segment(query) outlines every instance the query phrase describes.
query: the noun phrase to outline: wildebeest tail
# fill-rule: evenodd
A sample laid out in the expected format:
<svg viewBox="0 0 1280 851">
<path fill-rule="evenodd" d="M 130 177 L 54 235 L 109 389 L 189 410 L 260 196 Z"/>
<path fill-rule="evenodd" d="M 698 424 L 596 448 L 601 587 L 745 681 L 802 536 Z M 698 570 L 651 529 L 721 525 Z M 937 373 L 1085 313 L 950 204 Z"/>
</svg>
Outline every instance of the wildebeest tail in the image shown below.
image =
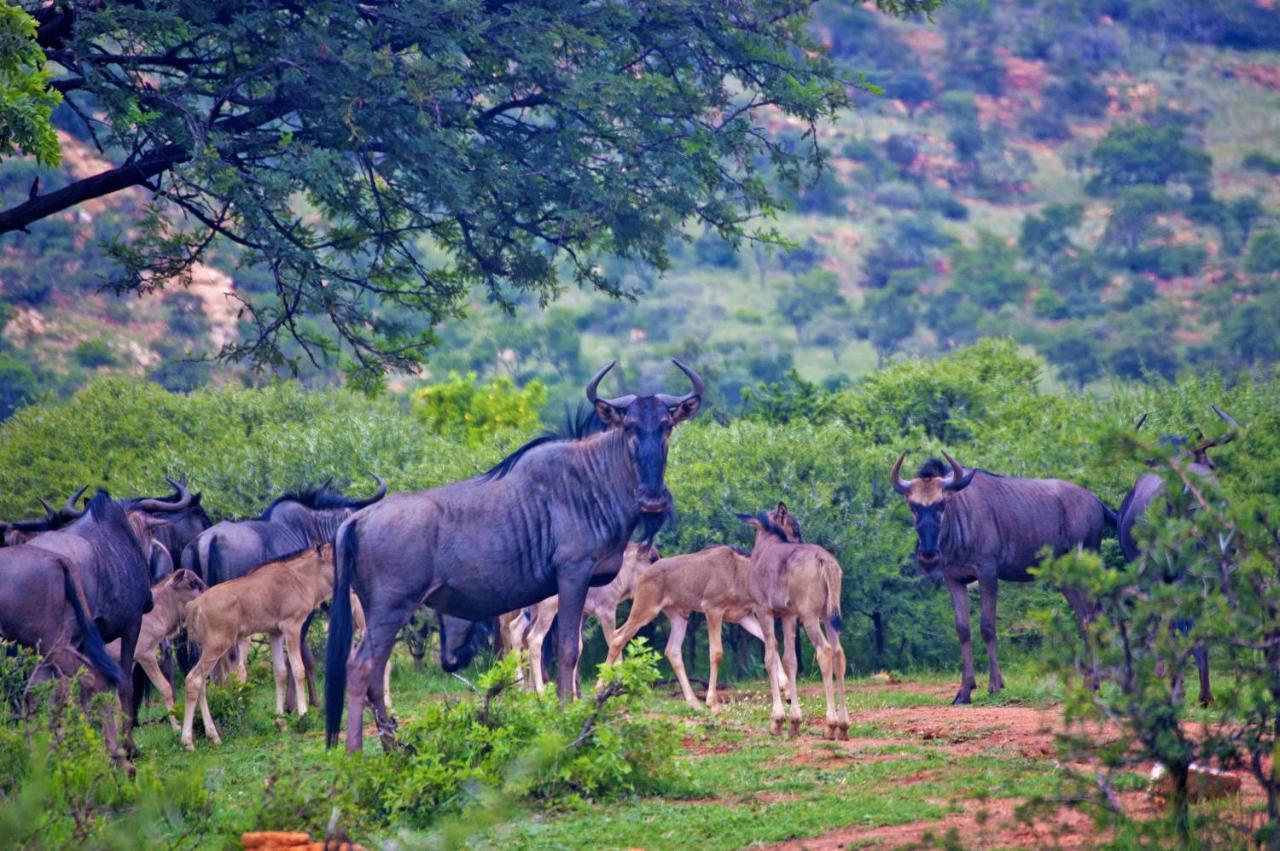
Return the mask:
<svg viewBox="0 0 1280 851">
<path fill-rule="evenodd" d="M 326 651 L 325 688 L 326 748 L 332 747 L 336 741 L 344 710 L 346 686 L 346 668 L 353 635 L 352 610 L 350 592 L 357 547 L 357 522 L 347 522 L 339 529 L 334 549 L 334 583 L 333 600 L 330 613 L 330 625 Z"/>
<path fill-rule="evenodd" d="M 192 571 L 194 573 L 207 583 L 207 577 L 201 568 L 199 550 L 200 538 L 198 537 L 189 542 L 184 548 L 180 554 L 179 561 L 179 567 Z"/>
<path fill-rule="evenodd" d="M 221 559 L 216 538 L 211 538 L 208 547 L 205 581 L 207 586 L 212 587 L 220 582 L 221 563 Z"/>
<path fill-rule="evenodd" d="M 1107 528 L 1114 531 L 1118 529 L 1119 521 L 1119 513 L 1114 509 L 1105 503 L 1099 500 L 1104 512 L 1104 517 Z"/>
<path fill-rule="evenodd" d="M 100 634 L 89 613 L 89 607 L 75 567 L 64 559 L 59 558 L 58 562 L 64 574 L 64 592 L 73 609 L 85 652 L 94 668 L 102 674 L 114 688 L 124 679 L 119 665 L 108 654 Z"/>
<path fill-rule="evenodd" d="M 840 584 L 841 570 L 838 564 L 832 559 L 824 558 L 824 579 L 827 589 L 827 609 L 826 616 L 832 628 L 837 632 L 841 631 L 843 625 L 840 607 Z"/>
</svg>

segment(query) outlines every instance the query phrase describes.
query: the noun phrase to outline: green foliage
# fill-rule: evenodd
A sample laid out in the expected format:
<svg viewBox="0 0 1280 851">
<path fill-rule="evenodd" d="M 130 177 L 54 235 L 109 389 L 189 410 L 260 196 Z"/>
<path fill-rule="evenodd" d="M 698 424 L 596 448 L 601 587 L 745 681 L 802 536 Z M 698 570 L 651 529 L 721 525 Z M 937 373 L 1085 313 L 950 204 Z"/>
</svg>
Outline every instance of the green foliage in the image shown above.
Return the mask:
<svg viewBox="0 0 1280 851">
<path fill-rule="evenodd" d="M 1280 175 L 1280 158 L 1261 151 L 1249 151 L 1242 159 L 1242 166 L 1247 169 L 1256 170 L 1271 175 Z"/>
<path fill-rule="evenodd" d="M 1009 302 L 1021 302 L 1029 287 L 1028 276 L 1017 268 L 1018 252 L 1002 239 L 987 231 L 979 231 L 977 244 L 973 247 L 957 246 L 950 253 L 952 266 L 953 286 L 984 310 L 994 310 Z"/>
<path fill-rule="evenodd" d="M 1245 270 L 1256 275 L 1274 275 L 1280 272 L 1280 228 L 1270 228 L 1255 232 L 1249 240 L 1244 266 Z"/>
<path fill-rule="evenodd" d="M 1098 429 L 1099 463 L 1122 465 L 1138 473 L 1149 458 L 1165 483 L 1165 498 L 1156 501 L 1136 529 L 1143 551 L 1133 564 L 1118 568 L 1084 553 L 1046 562 L 1040 573 L 1051 582 L 1084 591 L 1099 609 L 1081 643 L 1075 625 L 1062 618 L 1054 620 L 1049 665 L 1068 684 L 1067 718 L 1079 727 L 1068 742 L 1074 758 L 1090 753 L 1111 773 L 1141 761 L 1157 760 L 1167 765 L 1175 781 L 1171 819 L 1186 839 L 1193 828 L 1186 797 L 1187 770 L 1191 761 L 1246 766 L 1267 794 L 1269 821 L 1254 838 L 1261 846 L 1273 841 L 1280 810 L 1280 781 L 1264 763 L 1280 746 L 1274 721 L 1280 711 L 1280 592 L 1275 568 L 1280 561 L 1280 489 L 1280 423 L 1273 381 L 1238 385 L 1227 409 L 1248 410 L 1244 434 L 1229 448 L 1216 449 L 1217 481 L 1188 472 L 1188 459 L 1143 439 L 1128 429 Z M 1207 722 L 1196 735 L 1187 723 L 1189 695 L 1170 681 L 1190 674 L 1192 649 L 1201 641 L 1210 648 L 1215 703 L 1200 715 Z M 1203 410 L 1222 390 L 1180 385 L 1178 402 Z M 1122 725 L 1121 738 L 1097 737 L 1088 726 L 1103 718 Z M 1219 816 L 1229 822 L 1239 813 L 1225 809 Z M 1149 434 L 1167 430 L 1167 424 L 1158 422 Z"/>
<path fill-rule="evenodd" d="M 57 166 L 61 157 L 59 144 L 51 119 L 53 108 L 63 101 L 61 94 L 48 86 L 52 75 L 45 68 L 45 56 L 36 40 L 36 24 L 30 15 L 18 6 L 7 3 L 0 7 L 0 159 L 19 153 L 33 157 L 43 166 Z"/>
<path fill-rule="evenodd" d="M 477 386 L 475 374 L 463 376 L 451 372 L 448 383 L 426 386 L 413 393 L 413 407 L 419 418 L 435 434 L 461 438 L 471 445 L 490 445 L 497 433 L 514 431 L 521 435 L 537 430 L 539 415 L 547 400 L 547 390 L 536 380 L 519 389 L 510 378 L 497 377 L 485 387 Z"/>
<path fill-rule="evenodd" d="M 117 361 L 116 355 L 107 343 L 100 338 L 79 342 L 73 351 L 73 356 L 79 365 L 88 368 L 114 365 Z"/>
<path fill-rule="evenodd" d="M 1097 172 L 1088 185 L 1095 192 L 1112 192 L 1126 187 L 1144 184 L 1162 186 L 1171 181 L 1186 183 L 1194 189 L 1202 189 L 1209 178 L 1211 159 L 1207 153 L 1186 143 L 1184 130 L 1177 125 L 1154 126 L 1143 124 L 1126 124 L 1113 127 L 1094 149 L 1090 159 Z"/>
</svg>

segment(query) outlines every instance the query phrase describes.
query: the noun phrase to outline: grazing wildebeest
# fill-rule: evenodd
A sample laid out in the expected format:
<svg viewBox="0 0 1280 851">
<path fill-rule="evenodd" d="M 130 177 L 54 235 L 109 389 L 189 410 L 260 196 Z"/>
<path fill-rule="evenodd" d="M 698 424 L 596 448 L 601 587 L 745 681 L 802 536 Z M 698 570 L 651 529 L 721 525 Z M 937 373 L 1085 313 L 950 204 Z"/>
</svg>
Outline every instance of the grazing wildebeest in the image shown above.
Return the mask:
<svg viewBox="0 0 1280 851">
<path fill-rule="evenodd" d="M 969 703 L 975 682 L 970 636 L 970 604 L 966 585 L 978 581 L 980 594 L 980 630 L 989 659 L 989 693 L 996 694 L 1004 685 L 996 657 L 996 618 L 998 581 L 1027 582 L 1034 580 L 1029 570 L 1040 563 L 1040 553 L 1047 548 L 1056 556 L 1078 547 L 1097 551 L 1105 530 L 1116 522 L 1116 514 L 1089 490 L 1064 480 L 1005 477 L 974 468 L 968 471 L 944 452 L 951 469 L 936 459 L 928 459 L 909 482 L 900 476 L 905 450 L 891 468 L 890 478 L 896 491 L 908 501 L 918 539 L 916 561 L 927 572 L 941 575 L 950 591 L 963 663 L 963 679 L 953 703 Z M 1092 614 L 1082 595 L 1073 589 L 1062 590 L 1081 624 Z"/>
<path fill-rule="evenodd" d="M 160 509 L 160 501 L 144 500 L 137 502 L 134 511 L 128 512 L 105 491 L 99 490 L 90 501 L 84 514 L 66 527 L 37 535 L 31 541 L 31 546 L 57 553 L 72 561 L 78 568 L 95 622 L 104 641 L 121 640 L 121 667 L 127 674 L 133 670 L 135 646 L 143 617 L 152 607 L 149 576 L 150 530 L 161 522 L 153 519 L 146 512 Z M 119 686 L 120 698 L 126 713 L 126 746 L 131 754 L 136 752 L 132 739 L 132 728 L 136 713 L 131 676 L 125 675 Z M 178 511 L 183 505 L 165 504 Z"/>
<path fill-rule="evenodd" d="M 32 683 L 51 675 L 72 678 L 82 666 L 88 670 L 81 681 L 82 697 L 86 706 L 93 693 L 118 687 L 124 678 L 119 667 L 107 652 L 97 627 L 76 564 L 70 559 L 32 545 L 19 544 L 0 549 L 0 637 L 33 649 L 41 655 L 42 662 L 32 679 Z M 103 718 L 103 735 L 112 758 L 128 766 L 118 748 L 114 700 Z"/>
<path fill-rule="evenodd" d="M 60 510 L 55 510 L 43 499 L 38 499 L 47 514 L 44 518 L 9 522 L 0 521 L 0 546 L 15 546 L 27 542 L 38 533 L 58 529 L 77 519 L 84 512 L 75 508 L 77 500 L 88 486 L 82 486 L 71 496 Z"/>
<path fill-rule="evenodd" d="M 351 517 L 338 532 L 335 567 L 337 577 L 326 665 L 326 723 L 328 744 L 335 742 L 346 698 L 350 708 L 346 744 L 351 752 L 361 749 L 364 702 L 369 696 L 384 746 L 394 743 L 394 727 L 382 706 L 380 676 L 397 634 L 418 606 L 427 605 L 449 616 L 478 620 L 489 619 L 559 593 L 558 692 L 563 699 L 572 698 L 583 606 L 589 585 L 605 585 L 619 572 L 626 543 L 643 523 L 646 540 L 651 540 L 673 507 L 664 479 L 669 438 L 674 427 L 698 413 L 704 386 L 697 373 L 676 361 L 694 387 L 688 395 L 628 395 L 611 399 L 597 397 L 597 386 L 613 363 L 600 370 L 586 386 L 586 396 L 608 429 L 577 441 L 546 437 L 530 442 L 482 476 L 413 494 L 397 494 Z M 346 663 L 352 635 L 347 589 L 354 588 L 363 605 L 369 626 L 354 659 Z"/>
<path fill-rule="evenodd" d="M 1120 546 L 1127 561 L 1138 559 L 1141 549 L 1134 533 L 1137 526 L 1147 514 L 1153 503 L 1163 502 L 1165 498 L 1165 479 L 1153 472 L 1148 472 L 1139 476 L 1121 504 L 1118 514 L 1117 528 Z M 1194 444 L 1187 446 L 1188 440 L 1182 437 L 1161 437 L 1162 441 L 1182 449 L 1174 458 L 1190 476 L 1211 481 L 1215 478 L 1215 466 L 1208 454 L 1209 449 L 1227 444 L 1237 436 L 1240 424 L 1214 404 L 1213 410 L 1229 427 L 1225 434 L 1216 438 L 1205 438 L 1201 433 Z M 1212 701 L 1207 653 L 1203 644 L 1197 644 L 1193 651 L 1199 675 L 1201 704 L 1208 706 Z M 1179 628 L 1190 628 L 1190 622 L 1179 622 Z M 1134 427 L 1140 428 L 1146 418 L 1145 414 Z M 1181 677 L 1175 674 L 1175 685 Z"/>
<path fill-rule="evenodd" d="M 664 652 L 678 679 L 687 704 L 694 710 L 703 709 L 690 685 L 683 663 L 682 647 L 690 613 L 698 610 L 706 615 L 710 663 L 706 706 L 713 714 L 718 708 L 716 687 L 719 665 L 723 656 L 721 632 L 723 622 L 736 623 L 758 639 L 764 640 L 763 629 L 755 616 L 755 601 L 750 590 L 751 561 L 749 555 L 725 545 L 716 545 L 697 552 L 666 557 L 644 568 L 635 579 L 632 606 L 627 620 L 608 640 L 609 649 L 606 664 L 615 664 L 630 640 L 661 613 L 665 613 L 670 621 L 670 631 Z"/>
<path fill-rule="evenodd" d="M 772 618 L 781 618 L 785 644 L 784 669 L 791 682 L 790 733 L 798 734 L 801 720 L 795 646 L 797 622 L 803 625 L 812 644 L 823 679 L 826 702 L 826 738 L 847 740 L 849 723 L 845 691 L 846 658 L 838 635 L 842 625 L 840 602 L 842 570 L 832 553 L 817 545 L 804 543 L 797 524 L 781 501 L 774 510 L 754 515 L 738 514 L 738 518 L 757 530 L 750 558 L 749 589 L 755 605 L 755 620 L 764 626 L 765 666 L 769 675 L 773 703 L 771 716 L 773 732 L 780 733 L 785 711 L 781 695 L 782 682 L 776 673 L 779 663 Z"/>
<path fill-rule="evenodd" d="M 301 646 L 303 625 L 319 605 L 333 594 L 332 545 L 313 546 L 262 565 L 247 575 L 214 585 L 186 605 L 187 630 L 192 641 L 200 647 L 201 656 L 186 677 L 184 719 L 181 734 L 182 746 L 194 750 L 192 729 L 196 704 L 200 706 L 205 733 L 216 743 L 221 743 L 206 703 L 207 677 L 219 660 L 242 640 L 256 634 L 267 634 L 270 638 L 275 685 L 277 714 L 285 714 L 286 681 L 291 671 L 294 679 L 300 716 L 307 714 Z M 211 548 L 212 564 L 217 561 L 220 546 L 214 541 Z M 291 666 L 284 666 L 286 653 Z"/>
<path fill-rule="evenodd" d="M 612 581 L 602 586 L 589 588 L 583 609 L 583 617 L 592 616 L 599 621 L 606 645 L 610 644 L 616 630 L 616 608 L 631 596 L 642 570 L 659 559 L 658 551 L 648 543 L 632 542 L 625 550 L 621 568 Z M 531 686 L 541 694 L 544 688 L 542 657 L 544 643 L 559 610 L 559 596 L 553 596 L 521 611 L 528 615 L 520 620 L 521 628 L 511 636 L 512 649 L 527 652 L 531 671 Z M 578 679 L 575 672 L 574 683 Z"/>
<path fill-rule="evenodd" d="M 156 655 L 163 642 L 177 633 L 185 625 L 185 605 L 207 589 L 202 579 L 191 571 L 179 570 L 170 573 L 152 585 L 153 608 L 144 616 L 135 649 L 135 660 L 151 684 L 161 692 L 170 723 L 176 733 L 180 729 L 174 710 L 174 695 L 168 679 L 162 674 Z M 120 657 L 120 643 L 118 639 L 107 647 L 114 659 Z"/>
</svg>

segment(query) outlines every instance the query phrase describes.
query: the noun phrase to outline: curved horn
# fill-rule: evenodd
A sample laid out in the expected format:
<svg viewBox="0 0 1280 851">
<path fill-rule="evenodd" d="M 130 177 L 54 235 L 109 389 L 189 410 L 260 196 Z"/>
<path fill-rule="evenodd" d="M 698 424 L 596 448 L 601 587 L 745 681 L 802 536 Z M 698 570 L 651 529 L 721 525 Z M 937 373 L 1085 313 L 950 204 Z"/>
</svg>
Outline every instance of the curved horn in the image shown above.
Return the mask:
<svg viewBox="0 0 1280 851">
<path fill-rule="evenodd" d="M 75 505 L 89 485 L 86 485 L 79 488 L 67 501 L 62 509 L 67 515 L 78 518 L 84 514 L 84 509 L 77 510 Z"/>
<path fill-rule="evenodd" d="M 954 458 L 944 451 L 942 453 L 951 466 L 952 470 L 950 474 L 943 479 L 943 486 L 948 490 L 957 491 L 962 489 L 968 485 L 972 478 L 975 471 L 972 470 L 966 475 L 963 468 Z"/>
<path fill-rule="evenodd" d="M 675 396 L 667 394 L 654 394 L 665 406 L 672 407 L 680 404 L 689 399 L 702 396 L 705 390 L 705 385 L 698 373 L 678 360 L 673 358 L 672 362 L 689 378 L 693 386 L 692 391 L 684 396 Z"/>
<path fill-rule="evenodd" d="M 371 472 L 369 473 L 377 484 L 377 490 L 371 497 L 361 500 L 352 501 L 352 508 L 362 508 L 377 502 L 383 498 L 387 492 L 387 484 L 381 477 Z"/>
<path fill-rule="evenodd" d="M 586 396 L 593 405 L 601 401 L 606 402 L 616 408 L 626 409 L 636 398 L 634 394 L 627 395 L 610 399 L 600 399 L 597 393 L 598 384 L 604 376 L 616 365 L 616 361 L 611 361 L 610 363 L 598 371 L 588 383 L 586 387 Z"/>
<path fill-rule="evenodd" d="M 1140 417 L 1136 422 L 1134 426 L 1134 430 L 1136 431 L 1140 430 L 1142 426 L 1145 422 L 1149 415 L 1149 413 L 1143 413 Z"/>
<path fill-rule="evenodd" d="M 905 496 L 910 490 L 910 483 L 900 477 L 900 470 L 907 453 L 904 449 L 891 469 L 890 478 L 895 490 L 900 494 Z"/>
<path fill-rule="evenodd" d="M 37 497 L 38 502 L 42 505 L 46 513 L 46 520 L 51 520 L 56 517 L 57 513 L 43 497 Z"/>
<path fill-rule="evenodd" d="M 189 507 L 194 497 L 187 488 L 171 479 L 166 480 L 179 491 L 179 498 L 176 502 L 172 502 L 159 499 L 140 499 L 133 505 L 133 509 L 139 511 L 151 511 L 174 512 L 181 511 Z"/>
<path fill-rule="evenodd" d="M 1240 427 L 1239 423 L 1215 404 L 1211 407 L 1217 415 L 1228 425 L 1229 429 L 1227 433 L 1217 440 L 1217 445 L 1221 446 L 1235 439 L 1238 435 Z"/>
</svg>

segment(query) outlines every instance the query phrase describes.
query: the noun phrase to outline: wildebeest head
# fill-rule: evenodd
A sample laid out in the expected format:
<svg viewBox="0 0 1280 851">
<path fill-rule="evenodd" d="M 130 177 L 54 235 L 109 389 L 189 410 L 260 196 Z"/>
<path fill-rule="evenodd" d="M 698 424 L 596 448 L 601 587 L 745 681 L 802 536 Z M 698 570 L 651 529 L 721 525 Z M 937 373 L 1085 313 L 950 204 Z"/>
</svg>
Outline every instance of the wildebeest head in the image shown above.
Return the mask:
<svg viewBox="0 0 1280 851">
<path fill-rule="evenodd" d="M 693 417 L 699 410 L 705 384 L 695 371 L 676 360 L 675 365 L 688 376 L 693 386 L 692 391 L 684 396 L 675 396 L 661 393 L 645 396 L 630 394 L 610 399 L 601 398 L 596 394 L 599 381 L 617 362 L 612 362 L 600 370 L 587 385 L 586 394 L 597 414 L 607 427 L 622 429 L 626 435 L 626 443 L 634 465 L 637 482 L 636 499 L 640 510 L 648 515 L 665 515 L 672 510 L 672 498 L 664 483 L 669 437 L 675 425 Z"/>
<path fill-rule="evenodd" d="M 1202 468 L 1201 473 L 1215 470 L 1216 466 L 1208 454 L 1209 450 L 1215 447 L 1222 446 L 1234 440 L 1239 431 L 1239 424 L 1216 404 L 1211 409 L 1230 427 L 1224 435 L 1214 438 L 1206 438 L 1200 429 L 1196 429 L 1194 442 L 1185 436 L 1177 435 L 1161 435 L 1159 441 L 1183 457 L 1190 456 L 1192 469 L 1197 465 Z M 1135 424 L 1135 431 L 1140 430 L 1148 415 L 1144 413 Z M 1148 466 L 1154 465 L 1154 460 L 1148 460 Z"/>
<path fill-rule="evenodd" d="M 915 478 L 908 481 L 901 478 L 901 468 L 907 453 L 903 451 L 893 466 L 890 475 L 895 490 L 905 498 L 912 512 L 914 525 L 918 538 L 916 554 L 918 563 L 926 569 L 937 565 L 940 555 L 939 544 L 943 519 L 950 497 L 969 485 L 976 470 L 971 470 L 967 473 L 955 459 L 943 451 L 950 469 L 937 459 L 929 459 L 919 469 Z"/>
<path fill-rule="evenodd" d="M 492 630 L 490 621 L 472 621 L 436 612 L 440 638 L 440 659 L 443 670 L 449 674 L 467 667 L 481 647 L 485 644 Z"/>
<path fill-rule="evenodd" d="M 76 504 L 83 492 L 87 489 L 87 485 L 79 488 L 60 509 L 54 509 L 42 498 L 37 498 L 47 514 L 44 518 L 11 522 L 0 522 L 0 546 L 16 546 L 27 542 L 39 532 L 56 530 L 79 518 L 84 513 L 84 509 L 77 509 Z"/>
<path fill-rule="evenodd" d="M 788 510 L 784 502 L 780 502 L 773 510 L 754 515 L 748 514 L 737 514 L 738 519 L 754 528 L 771 534 L 784 542 L 795 543 L 803 543 L 803 536 L 798 523 Z"/>
</svg>

